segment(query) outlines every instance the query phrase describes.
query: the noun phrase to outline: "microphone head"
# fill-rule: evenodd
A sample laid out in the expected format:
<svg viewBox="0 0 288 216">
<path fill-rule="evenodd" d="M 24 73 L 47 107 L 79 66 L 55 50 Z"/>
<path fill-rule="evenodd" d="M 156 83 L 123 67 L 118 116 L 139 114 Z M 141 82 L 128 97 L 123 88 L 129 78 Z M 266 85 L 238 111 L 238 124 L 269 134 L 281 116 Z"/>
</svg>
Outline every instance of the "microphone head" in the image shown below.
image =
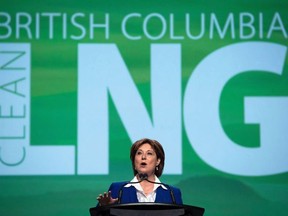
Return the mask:
<svg viewBox="0 0 288 216">
<path fill-rule="evenodd" d="M 145 173 L 138 173 L 138 178 L 139 176 L 140 181 L 147 180 L 148 179 L 148 175 Z"/>
</svg>

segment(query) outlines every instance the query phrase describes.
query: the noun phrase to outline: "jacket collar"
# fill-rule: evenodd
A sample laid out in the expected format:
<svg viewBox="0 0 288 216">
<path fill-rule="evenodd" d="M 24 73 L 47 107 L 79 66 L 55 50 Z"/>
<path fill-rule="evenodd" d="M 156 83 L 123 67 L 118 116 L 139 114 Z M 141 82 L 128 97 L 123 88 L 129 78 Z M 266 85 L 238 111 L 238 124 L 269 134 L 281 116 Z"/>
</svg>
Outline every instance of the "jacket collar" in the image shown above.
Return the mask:
<svg viewBox="0 0 288 216">
<path fill-rule="evenodd" d="M 138 180 L 136 176 L 136 174 L 133 179 L 129 182 L 132 182 L 127 184 L 123 187 L 130 187 L 132 186 L 136 188 L 137 190 L 142 191 L 143 191 L 142 187 L 141 187 L 140 183 L 134 183 L 133 185 L 133 182 L 138 182 Z M 162 184 L 161 183 L 159 179 L 156 175 L 154 175 L 155 177 L 155 183 L 160 183 L 158 184 L 154 184 L 154 188 L 153 191 L 155 191 L 159 186 L 166 190 L 168 190 L 166 186 Z"/>
</svg>

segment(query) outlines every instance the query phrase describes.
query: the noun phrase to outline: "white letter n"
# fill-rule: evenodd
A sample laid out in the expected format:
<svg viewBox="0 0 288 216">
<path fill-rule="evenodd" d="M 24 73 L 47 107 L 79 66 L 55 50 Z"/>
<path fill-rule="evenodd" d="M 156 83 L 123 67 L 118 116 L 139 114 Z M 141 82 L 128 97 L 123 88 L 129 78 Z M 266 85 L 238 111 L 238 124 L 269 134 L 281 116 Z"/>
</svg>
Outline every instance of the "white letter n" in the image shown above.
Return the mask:
<svg viewBox="0 0 288 216">
<path fill-rule="evenodd" d="M 115 44 L 80 44 L 78 48 L 78 174 L 109 174 L 109 164 L 108 150 L 109 140 L 109 131 L 108 118 L 109 114 L 108 105 L 108 92 L 109 92 L 125 128 L 132 142 L 145 137 L 156 139 L 163 144 L 166 157 L 165 174 L 182 174 L 182 162 L 181 109 L 181 46 L 176 44 L 151 45 L 151 89 L 152 111 L 153 120 L 151 120 L 144 103 Z M 127 161 L 129 158 L 129 152 L 127 152 Z"/>
</svg>

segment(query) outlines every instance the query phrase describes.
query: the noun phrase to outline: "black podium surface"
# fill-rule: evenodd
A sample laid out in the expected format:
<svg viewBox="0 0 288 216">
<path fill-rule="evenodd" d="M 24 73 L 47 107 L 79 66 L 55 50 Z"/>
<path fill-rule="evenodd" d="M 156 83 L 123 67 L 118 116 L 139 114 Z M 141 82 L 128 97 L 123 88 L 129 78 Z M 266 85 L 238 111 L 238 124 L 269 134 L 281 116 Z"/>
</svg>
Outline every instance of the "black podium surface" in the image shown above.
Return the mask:
<svg viewBox="0 0 288 216">
<path fill-rule="evenodd" d="M 91 216 L 111 216 L 109 215 L 116 216 L 200 216 L 204 215 L 205 209 L 200 207 L 185 205 L 168 204 L 162 203 L 148 203 L 137 203 L 121 204 L 117 204 L 102 206 L 94 207 L 89 210 Z"/>
</svg>

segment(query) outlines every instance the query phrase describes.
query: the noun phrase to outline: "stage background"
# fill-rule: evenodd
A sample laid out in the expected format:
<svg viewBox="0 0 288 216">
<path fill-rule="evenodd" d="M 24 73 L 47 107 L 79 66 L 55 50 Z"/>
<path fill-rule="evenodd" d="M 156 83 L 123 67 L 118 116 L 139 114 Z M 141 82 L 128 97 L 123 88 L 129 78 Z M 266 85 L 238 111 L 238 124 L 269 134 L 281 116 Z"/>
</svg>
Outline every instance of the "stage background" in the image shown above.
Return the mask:
<svg viewBox="0 0 288 216">
<path fill-rule="evenodd" d="M 211 53 L 227 46 L 244 42 L 268 42 L 287 46 L 288 17 L 287 12 L 288 4 L 287 0 L 208 1 L 95 1 L 91 0 L 73 1 L 29 1 L 1 0 L 0 12 L 11 15 L 11 35 L 5 26 L 0 25 L 0 48 L 6 43 L 27 43 L 31 45 L 30 114 L 30 146 L 77 146 L 78 132 L 77 122 L 79 93 L 78 54 L 79 43 L 89 43 L 116 44 L 144 103 L 148 113 L 152 116 L 150 63 L 150 50 L 152 44 L 181 44 L 181 110 L 183 110 L 184 97 L 189 81 L 198 64 Z M 0 215 L 44 215 L 76 215 L 89 215 L 89 208 L 95 206 L 97 195 L 107 190 L 111 182 L 128 180 L 132 179 L 131 163 L 129 159 L 129 148 L 133 141 L 127 132 L 120 117 L 113 99 L 109 95 L 109 174 L 90 174 L 82 175 L 77 172 L 77 163 L 75 163 L 74 174 L 5 174 L 0 169 Z M 185 204 L 205 207 L 207 216 L 242 215 L 286 215 L 288 210 L 288 186 L 287 159 L 283 165 L 287 171 L 264 175 L 243 175 L 224 172 L 211 166 L 200 157 L 191 144 L 184 121 L 187 117 L 183 111 L 181 118 L 181 137 L 182 167 L 181 174 L 164 174 L 160 181 L 180 187 Z M 243 118 L 243 96 L 277 96 L 288 97 L 288 61 L 286 56 L 282 75 L 275 75 L 250 71 L 246 74 L 240 74 L 229 81 L 222 92 L 219 108 L 219 114 L 224 131 L 232 141 L 248 148 L 258 148 L 261 142 L 259 128 L 245 125 Z M 88 29 L 88 14 L 94 14 L 98 23 L 105 21 L 105 14 L 109 14 L 109 38 L 105 37 L 105 31 L 100 28 L 95 30 L 93 39 L 87 34 L 83 35 L 83 29 L 67 24 L 67 38 L 63 36 L 62 19 L 54 18 L 54 37 L 49 38 L 47 19 L 41 23 L 39 38 L 35 37 L 35 14 L 44 12 L 65 14 L 69 17 L 76 13 L 83 13 L 86 17 L 78 17 L 76 21 Z M 161 14 L 169 24 L 169 14 L 173 14 L 175 30 L 173 39 L 168 30 L 160 38 L 162 24 L 156 16 L 150 20 L 148 28 L 153 38 L 147 38 L 143 32 L 143 19 L 152 13 Z M 214 35 L 209 35 L 209 26 L 211 14 L 216 16 L 223 30 L 229 14 L 234 14 L 235 36 L 231 35 L 231 28 L 221 37 L 214 28 Z M 15 27 L 15 15 L 22 12 L 30 14 L 32 19 L 30 38 L 24 27 L 20 32 L 20 37 L 16 38 Z M 254 19 L 255 32 L 247 26 L 242 34 L 248 36 L 240 38 L 240 13 L 248 13 L 253 15 Z M 124 17 L 134 13 L 141 14 L 142 17 L 129 20 L 126 27 L 130 35 L 142 37 L 134 40 L 125 37 L 121 28 Z M 189 14 L 192 21 L 190 30 L 195 35 L 200 35 L 199 38 L 190 39 L 185 31 L 185 14 Z M 205 15 L 205 32 L 200 36 L 201 27 L 200 22 L 201 14 Z M 198 131 L 205 136 L 211 136 L 208 126 L 206 131 Z M 5 130 L 5 122 L 0 120 L 0 129 Z M 0 98 L 1 106 L 7 105 L 7 100 Z M 2 15 L 0 21 L 3 25 L 6 21 L 6 16 Z M 2 139 L 1 151 L 2 157 L 5 146 Z M 279 131 L 286 124 L 274 126 Z M 270 165 L 271 159 L 263 165 L 263 169 Z M 77 148 L 75 148 L 75 160 L 77 161 Z M 139 128 L 144 127 L 139 120 Z M 263 16 L 263 23 L 258 17 Z M 119 86 L 124 84 L 119 79 Z M 222 77 L 221 70 L 217 76 Z M 283 138 L 287 147 L 287 139 Z M 286 35 L 282 30 L 286 28 Z M 79 37 L 73 39 L 71 35 Z M 249 15 L 244 18 L 249 20 Z M 2 72 L 2 78 L 6 75 Z"/>
</svg>

